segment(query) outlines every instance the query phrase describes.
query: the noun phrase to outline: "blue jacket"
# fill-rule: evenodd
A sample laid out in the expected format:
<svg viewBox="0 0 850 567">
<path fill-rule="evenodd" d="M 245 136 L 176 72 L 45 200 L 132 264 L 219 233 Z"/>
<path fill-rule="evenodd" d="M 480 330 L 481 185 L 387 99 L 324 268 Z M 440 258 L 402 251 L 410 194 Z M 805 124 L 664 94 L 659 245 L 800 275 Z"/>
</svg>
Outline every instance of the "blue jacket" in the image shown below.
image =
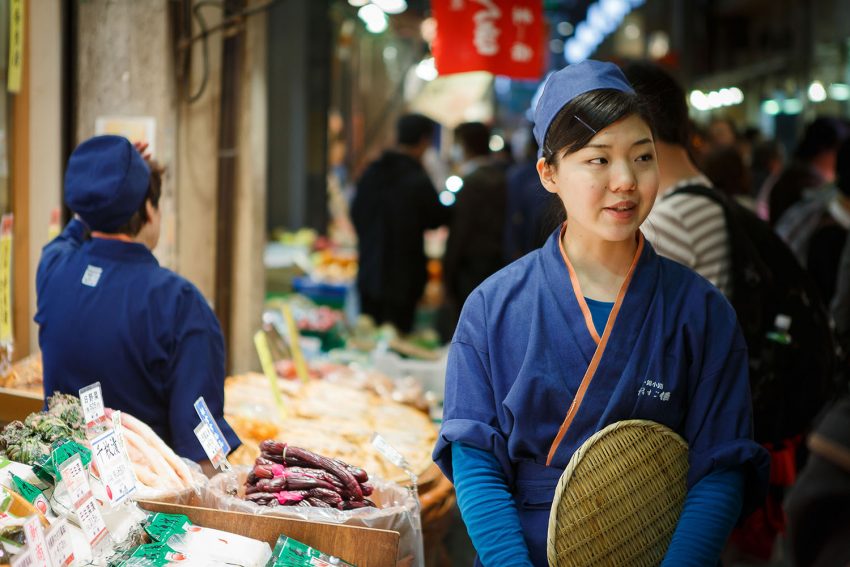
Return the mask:
<svg viewBox="0 0 850 567">
<path fill-rule="evenodd" d="M 44 248 L 36 277 L 39 342 L 43 357 L 45 397 L 57 391 L 77 395 L 80 388 L 97 381 L 101 383 L 105 406 L 130 413 L 145 422 L 180 455 L 198 461 L 207 458 L 193 432 L 199 420 L 192 404 L 202 395 L 232 448 L 236 448 L 240 442 L 223 417 L 225 365 L 224 342 L 218 321 L 201 293 L 186 279 L 160 266 L 150 251 L 142 244 L 99 238 L 87 239 L 84 224 L 74 219 L 61 234 Z"/>
</svg>

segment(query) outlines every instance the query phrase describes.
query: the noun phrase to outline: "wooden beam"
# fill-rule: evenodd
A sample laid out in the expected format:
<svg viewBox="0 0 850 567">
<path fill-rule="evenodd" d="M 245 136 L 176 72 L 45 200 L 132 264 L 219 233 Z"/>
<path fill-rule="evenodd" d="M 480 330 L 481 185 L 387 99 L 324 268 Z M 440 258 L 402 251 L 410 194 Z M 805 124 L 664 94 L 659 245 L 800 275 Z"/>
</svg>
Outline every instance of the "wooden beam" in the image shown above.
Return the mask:
<svg viewBox="0 0 850 567">
<path fill-rule="evenodd" d="M 24 33 L 24 51 L 21 88 L 19 93 L 12 95 L 11 154 L 11 167 L 12 211 L 14 215 L 13 250 L 13 333 L 15 341 L 13 360 L 17 360 L 29 354 L 31 349 L 29 331 L 31 322 L 30 318 L 29 299 L 34 290 L 30 290 L 29 277 L 30 270 L 29 251 L 29 215 L 30 201 L 29 164 L 30 126 L 29 119 L 30 99 L 30 89 L 29 80 L 31 59 L 30 40 L 30 0 L 25 1 Z"/>
</svg>

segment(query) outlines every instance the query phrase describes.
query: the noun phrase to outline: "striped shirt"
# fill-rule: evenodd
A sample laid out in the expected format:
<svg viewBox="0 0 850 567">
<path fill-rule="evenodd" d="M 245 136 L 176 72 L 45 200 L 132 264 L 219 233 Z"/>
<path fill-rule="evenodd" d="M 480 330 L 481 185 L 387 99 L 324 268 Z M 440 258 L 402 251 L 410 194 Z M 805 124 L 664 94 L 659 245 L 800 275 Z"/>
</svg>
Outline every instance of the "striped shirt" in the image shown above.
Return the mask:
<svg viewBox="0 0 850 567">
<path fill-rule="evenodd" d="M 703 196 L 688 194 L 671 194 L 677 189 L 687 186 L 697 185 L 711 187 L 711 182 L 703 175 L 680 182 L 663 192 L 664 196 L 657 199 L 651 212 L 640 228 L 647 240 L 659 254 L 691 268 L 709 281 L 729 297 L 731 290 L 731 267 L 729 241 L 722 206 Z"/>
</svg>

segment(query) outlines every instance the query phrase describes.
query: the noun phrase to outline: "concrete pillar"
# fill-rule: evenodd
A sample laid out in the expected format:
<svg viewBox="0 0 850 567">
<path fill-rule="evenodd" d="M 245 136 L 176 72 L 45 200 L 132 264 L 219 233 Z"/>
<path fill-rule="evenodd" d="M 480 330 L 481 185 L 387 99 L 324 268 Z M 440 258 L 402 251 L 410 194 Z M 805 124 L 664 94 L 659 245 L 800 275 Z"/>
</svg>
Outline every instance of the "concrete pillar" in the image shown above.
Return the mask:
<svg viewBox="0 0 850 567">
<path fill-rule="evenodd" d="M 234 373 L 260 369 L 253 343 L 253 334 L 261 319 L 265 290 L 265 271 L 263 263 L 263 251 L 266 239 L 265 228 L 266 209 L 268 116 L 267 105 L 267 23 L 265 14 L 250 16 L 246 23 L 245 58 L 242 68 L 242 91 L 240 96 L 238 144 L 239 158 L 236 188 L 235 231 L 233 274 L 232 314 L 230 340 L 231 368 Z"/>
<path fill-rule="evenodd" d="M 62 150 L 62 37 L 62 11 L 61 0 L 39 0 L 28 3 L 29 15 L 29 82 L 29 200 L 29 313 L 30 351 L 38 349 L 37 327 L 32 321 L 36 308 L 35 275 L 42 248 L 48 241 L 48 230 L 51 212 L 62 204 L 61 187 L 63 175 Z"/>
<path fill-rule="evenodd" d="M 160 208 L 163 214 L 161 239 L 155 253 L 162 266 L 177 268 L 177 225 L 175 190 L 175 171 L 177 111 L 173 66 L 173 56 L 168 15 L 168 0 L 78 0 L 76 118 L 76 135 L 79 142 L 95 134 L 95 121 L 100 116 L 147 116 L 156 119 L 154 138 L 156 158 L 166 169 Z"/>
</svg>

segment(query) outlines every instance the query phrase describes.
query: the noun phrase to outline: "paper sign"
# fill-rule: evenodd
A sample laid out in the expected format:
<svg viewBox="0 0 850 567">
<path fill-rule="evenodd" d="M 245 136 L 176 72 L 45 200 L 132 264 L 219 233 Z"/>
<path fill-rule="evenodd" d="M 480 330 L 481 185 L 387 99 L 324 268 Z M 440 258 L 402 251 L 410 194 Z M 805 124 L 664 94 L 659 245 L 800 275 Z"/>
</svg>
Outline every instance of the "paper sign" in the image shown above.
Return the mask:
<svg viewBox="0 0 850 567">
<path fill-rule="evenodd" d="M 299 341 L 300 335 L 289 305 L 285 303 L 281 309 L 286 324 L 296 372 L 303 383 L 309 381 L 309 373 L 301 350 Z"/>
<path fill-rule="evenodd" d="M 29 547 L 25 547 L 23 551 L 13 557 L 11 563 L 11 567 L 32 567 L 36 565 L 34 561 L 34 556 L 33 552 Z"/>
<path fill-rule="evenodd" d="M 121 502 L 136 490 L 135 476 L 125 450 L 113 428 L 92 440 L 91 445 L 93 454 L 97 464 L 101 479 L 111 503 L 116 504 Z"/>
<path fill-rule="evenodd" d="M 95 120 L 95 135 L 111 134 L 123 136 L 132 142 L 144 142 L 148 143 L 148 147 L 146 151 L 155 156 L 157 155 L 156 136 L 156 118 L 148 116 L 127 116 L 114 115 L 110 116 L 98 116 Z"/>
<path fill-rule="evenodd" d="M 203 397 L 199 397 L 194 403 L 194 407 L 202 423 L 206 425 L 218 444 L 221 455 L 220 459 L 217 459 L 223 470 L 230 470 L 230 465 L 226 458 L 231 448 L 212 415 Z M 212 464 L 218 468 L 218 465 L 214 462 Z M 196 437 L 197 435 L 197 427 L 196 429 Z"/>
<path fill-rule="evenodd" d="M 13 339 L 12 318 L 12 302 L 11 298 L 12 280 L 12 250 L 13 228 L 13 217 L 10 213 L 0 218 L 0 343 L 11 343 Z"/>
<path fill-rule="evenodd" d="M 22 79 L 22 73 L 24 61 L 25 27 L 25 23 L 24 0 L 12 0 L 9 4 L 10 9 L 9 36 L 9 53 L 7 83 L 7 90 L 12 93 L 16 93 L 20 92 Z"/>
<path fill-rule="evenodd" d="M 48 567 L 51 565 L 43 528 L 39 516 L 35 515 L 28 518 L 25 522 L 23 528 L 28 548 L 32 551 L 33 561 L 33 565 L 44 567 Z"/>
<path fill-rule="evenodd" d="M 93 548 L 107 539 L 109 535 L 102 517 L 95 503 L 88 481 L 88 472 L 77 453 L 59 466 L 67 491 L 78 517 L 80 526 Z"/>
<path fill-rule="evenodd" d="M 66 518 L 62 518 L 52 526 L 47 533 L 46 538 L 47 545 L 53 565 L 61 567 L 67 567 L 74 562 L 73 545 L 68 523 Z"/>
<path fill-rule="evenodd" d="M 221 465 L 224 458 L 221 448 L 214 434 L 207 424 L 203 421 L 193 430 L 212 465 L 217 468 Z"/>
<path fill-rule="evenodd" d="M 264 374 L 269 382 L 275 403 L 282 417 L 286 418 L 286 407 L 280 392 L 277 373 L 275 369 L 267 337 L 264 331 L 260 330 L 254 336 L 254 341 Z"/>
<path fill-rule="evenodd" d="M 83 416 L 86 426 L 90 427 L 103 418 L 105 413 L 101 387 L 99 382 L 94 383 L 79 390 L 79 396 L 83 411 Z"/>
</svg>

